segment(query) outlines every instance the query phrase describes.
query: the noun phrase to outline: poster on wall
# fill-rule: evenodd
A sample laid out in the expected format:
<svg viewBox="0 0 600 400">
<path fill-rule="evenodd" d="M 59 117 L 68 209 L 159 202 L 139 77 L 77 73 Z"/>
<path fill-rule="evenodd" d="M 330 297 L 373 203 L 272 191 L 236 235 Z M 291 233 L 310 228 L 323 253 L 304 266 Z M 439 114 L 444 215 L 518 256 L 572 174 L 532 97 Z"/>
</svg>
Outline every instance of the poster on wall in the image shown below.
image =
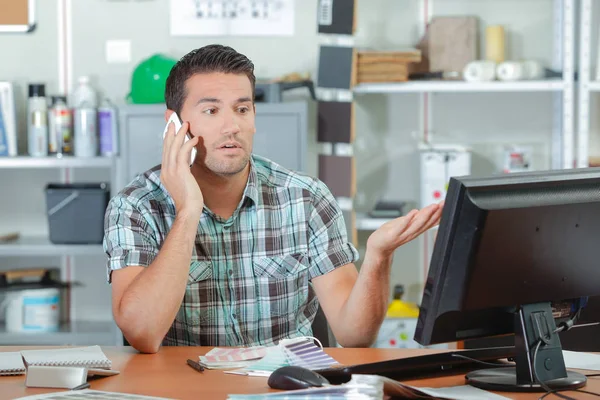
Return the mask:
<svg viewBox="0 0 600 400">
<path fill-rule="evenodd" d="M 170 0 L 170 30 L 172 36 L 290 36 L 294 34 L 295 0 Z"/>
</svg>

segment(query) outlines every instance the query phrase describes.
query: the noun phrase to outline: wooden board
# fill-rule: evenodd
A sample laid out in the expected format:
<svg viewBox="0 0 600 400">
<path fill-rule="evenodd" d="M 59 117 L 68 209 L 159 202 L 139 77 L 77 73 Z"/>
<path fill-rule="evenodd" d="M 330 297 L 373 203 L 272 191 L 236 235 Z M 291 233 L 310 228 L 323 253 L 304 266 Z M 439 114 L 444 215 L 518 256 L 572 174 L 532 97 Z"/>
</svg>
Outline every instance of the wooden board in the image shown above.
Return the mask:
<svg viewBox="0 0 600 400">
<path fill-rule="evenodd" d="M 32 32 L 35 28 L 35 0 L 0 0 L 0 32 Z"/>
<path fill-rule="evenodd" d="M 359 64 L 368 63 L 393 62 L 407 63 L 412 62 L 420 62 L 422 59 L 421 51 L 416 49 L 415 50 L 399 51 L 388 51 L 366 50 L 362 49 L 357 51 L 357 55 Z"/>
</svg>

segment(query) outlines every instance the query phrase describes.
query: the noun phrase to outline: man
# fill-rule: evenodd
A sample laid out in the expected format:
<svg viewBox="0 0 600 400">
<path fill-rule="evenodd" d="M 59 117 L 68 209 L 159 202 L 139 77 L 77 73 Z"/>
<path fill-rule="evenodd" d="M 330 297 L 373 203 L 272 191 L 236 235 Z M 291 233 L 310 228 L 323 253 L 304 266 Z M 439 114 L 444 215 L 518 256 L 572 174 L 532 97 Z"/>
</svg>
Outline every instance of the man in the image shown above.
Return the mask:
<svg viewBox="0 0 600 400">
<path fill-rule="evenodd" d="M 338 343 L 346 347 L 369 346 L 374 341 L 385 314 L 389 295 L 389 280 L 392 255 L 397 248 L 438 223 L 442 207 L 437 204 L 387 223 L 370 236 L 360 275 L 353 263 L 358 259 L 358 252 L 347 240 L 342 214 L 331 193 L 320 180 L 290 171 L 251 152 L 255 132 L 254 67 L 250 60 L 229 47 L 211 45 L 196 50 L 183 57 L 172 70 L 166 84 L 166 121 L 175 111 L 184 123 L 177 133 L 171 124 L 164 140 L 162 163 L 137 178 L 112 199 L 106 212 L 104 245 L 108 258 L 108 278 L 112 285 L 113 315 L 129 343 L 141 352 L 156 353 L 161 345 L 249 346 L 273 344 L 284 338 L 310 335 L 312 322 L 320 303 Z M 198 151 L 190 168 L 192 147 Z"/>
</svg>

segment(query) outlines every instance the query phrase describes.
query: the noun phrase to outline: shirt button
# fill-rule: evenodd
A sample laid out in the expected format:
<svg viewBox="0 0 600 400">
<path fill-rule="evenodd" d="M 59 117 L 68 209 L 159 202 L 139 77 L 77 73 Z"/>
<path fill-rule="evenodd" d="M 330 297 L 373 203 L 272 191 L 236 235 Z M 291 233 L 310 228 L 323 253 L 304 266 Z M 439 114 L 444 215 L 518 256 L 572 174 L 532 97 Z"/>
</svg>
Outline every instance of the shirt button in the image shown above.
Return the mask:
<svg viewBox="0 0 600 400">
<path fill-rule="evenodd" d="M 228 271 L 229 276 L 232 276 L 233 274 L 233 272 L 230 268 Z"/>
<path fill-rule="evenodd" d="M 238 318 L 237 317 L 235 313 L 232 313 L 232 318 L 234 319 Z"/>
</svg>

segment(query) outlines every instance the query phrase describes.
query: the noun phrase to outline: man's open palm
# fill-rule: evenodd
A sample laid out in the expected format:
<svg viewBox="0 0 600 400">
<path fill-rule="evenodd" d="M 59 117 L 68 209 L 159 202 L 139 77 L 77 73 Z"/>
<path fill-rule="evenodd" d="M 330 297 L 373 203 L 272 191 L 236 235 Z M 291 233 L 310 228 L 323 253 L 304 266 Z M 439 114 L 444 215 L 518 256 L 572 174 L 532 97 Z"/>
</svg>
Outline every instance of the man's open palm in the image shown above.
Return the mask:
<svg viewBox="0 0 600 400">
<path fill-rule="evenodd" d="M 411 241 L 429 229 L 439 224 L 443 207 L 443 203 L 439 204 L 433 204 L 420 210 L 413 210 L 406 215 L 395 219 L 384 224 L 369 237 L 367 244 L 368 248 L 386 256 L 391 256 L 396 249 L 402 245 Z"/>
</svg>

